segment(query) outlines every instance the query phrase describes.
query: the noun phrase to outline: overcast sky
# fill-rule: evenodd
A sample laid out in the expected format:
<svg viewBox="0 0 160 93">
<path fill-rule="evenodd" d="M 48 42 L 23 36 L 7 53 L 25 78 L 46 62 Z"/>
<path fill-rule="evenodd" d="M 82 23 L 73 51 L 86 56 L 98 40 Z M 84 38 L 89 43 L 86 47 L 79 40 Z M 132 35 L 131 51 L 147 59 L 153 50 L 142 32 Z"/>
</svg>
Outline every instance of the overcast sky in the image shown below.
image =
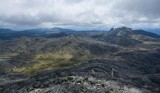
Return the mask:
<svg viewBox="0 0 160 93">
<path fill-rule="evenodd" d="M 0 27 L 7 28 L 22 29 L 38 27 L 44 28 L 49 27 L 59 27 L 76 28 L 91 29 L 100 28 L 102 29 L 114 27 L 125 26 L 135 28 L 160 28 L 160 0 L 0 0 Z"/>
</svg>

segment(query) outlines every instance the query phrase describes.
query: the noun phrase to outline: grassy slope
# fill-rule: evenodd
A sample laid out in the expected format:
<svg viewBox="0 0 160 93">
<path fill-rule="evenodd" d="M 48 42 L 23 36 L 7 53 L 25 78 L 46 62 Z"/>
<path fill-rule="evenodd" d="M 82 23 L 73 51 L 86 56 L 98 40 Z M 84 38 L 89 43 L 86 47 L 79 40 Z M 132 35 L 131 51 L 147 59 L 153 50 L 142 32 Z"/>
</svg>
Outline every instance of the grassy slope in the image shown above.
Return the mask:
<svg viewBox="0 0 160 93">
<path fill-rule="evenodd" d="M 13 70 L 14 72 L 23 74 L 29 76 L 31 76 L 37 73 L 38 72 L 40 72 L 46 70 L 50 70 L 57 69 L 63 67 L 73 66 L 73 65 L 83 61 L 89 60 L 90 59 L 90 55 L 83 55 L 81 56 L 75 55 L 69 52 L 60 51 L 58 52 L 52 53 L 48 53 L 38 54 L 34 56 L 36 57 L 32 60 L 34 60 L 34 63 L 30 65 L 25 65 L 21 67 L 17 68 L 14 68 Z"/>
</svg>

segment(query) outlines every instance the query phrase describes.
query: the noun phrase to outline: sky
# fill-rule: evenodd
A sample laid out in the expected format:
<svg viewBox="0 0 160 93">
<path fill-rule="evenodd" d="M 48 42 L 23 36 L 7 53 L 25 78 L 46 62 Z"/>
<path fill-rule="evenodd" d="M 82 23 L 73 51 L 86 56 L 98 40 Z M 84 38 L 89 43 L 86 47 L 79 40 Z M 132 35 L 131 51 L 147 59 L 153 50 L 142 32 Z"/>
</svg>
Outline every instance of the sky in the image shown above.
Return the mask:
<svg viewBox="0 0 160 93">
<path fill-rule="evenodd" d="M 147 29 L 148 28 L 153 29 L 151 28 L 159 29 L 160 27 L 160 0 L 0 0 L 0 27 L 3 28 L 23 29 L 30 28 L 46 28 L 61 27 L 77 29 L 105 29 L 113 27 L 117 27 L 124 26 L 134 28 L 143 28 Z"/>
</svg>

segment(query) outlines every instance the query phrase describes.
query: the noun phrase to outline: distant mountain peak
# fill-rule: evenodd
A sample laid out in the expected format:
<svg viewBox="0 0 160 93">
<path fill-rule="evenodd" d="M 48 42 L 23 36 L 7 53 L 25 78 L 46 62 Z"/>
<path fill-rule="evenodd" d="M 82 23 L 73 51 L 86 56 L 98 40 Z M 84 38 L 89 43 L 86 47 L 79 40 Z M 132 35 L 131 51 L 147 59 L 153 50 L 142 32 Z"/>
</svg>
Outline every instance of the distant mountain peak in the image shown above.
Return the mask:
<svg viewBox="0 0 160 93">
<path fill-rule="evenodd" d="M 114 30 L 119 31 L 134 31 L 132 29 L 124 26 L 122 27 L 116 28 L 112 28 L 108 31 L 116 31 Z"/>
<path fill-rule="evenodd" d="M 108 35 L 115 36 L 122 36 L 120 37 L 124 36 L 122 37 L 127 37 L 131 35 L 133 32 L 134 31 L 130 28 L 125 27 L 121 27 L 119 28 L 111 28 L 108 34 Z"/>
<path fill-rule="evenodd" d="M 5 32 L 9 32 L 14 31 L 10 29 L 0 28 L 0 32 L 3 32 L 1 31 Z"/>
<path fill-rule="evenodd" d="M 118 28 L 116 29 L 123 30 L 132 30 L 132 29 L 124 26 L 120 28 Z"/>
<path fill-rule="evenodd" d="M 59 27 L 53 27 L 55 28 L 51 28 L 54 29 L 64 29 Z"/>
</svg>

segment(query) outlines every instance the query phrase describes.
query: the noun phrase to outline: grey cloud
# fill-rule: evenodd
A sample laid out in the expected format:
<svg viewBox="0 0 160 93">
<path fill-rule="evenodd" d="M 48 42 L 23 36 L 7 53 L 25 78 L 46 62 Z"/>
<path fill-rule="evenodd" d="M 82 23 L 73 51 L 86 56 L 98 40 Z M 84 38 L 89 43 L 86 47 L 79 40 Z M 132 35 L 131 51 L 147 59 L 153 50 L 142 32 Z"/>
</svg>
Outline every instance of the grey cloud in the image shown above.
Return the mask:
<svg viewBox="0 0 160 93">
<path fill-rule="evenodd" d="M 120 4 L 116 3 L 116 6 L 118 6 L 118 8 L 124 10 L 132 12 L 136 12 L 140 14 L 143 14 L 147 16 L 151 15 L 154 16 L 160 16 L 160 7 L 159 3 L 160 5 L 160 0 L 121 0 Z"/>
<path fill-rule="evenodd" d="M 71 4 L 79 3 L 85 1 L 83 0 L 64 0 L 66 3 Z"/>
<path fill-rule="evenodd" d="M 148 27 L 149 24 L 151 27 L 160 28 L 160 0 L 13 0 L 1 0 L 0 7 L 0 27 L 10 26 L 21 27 L 25 26 L 30 27 L 28 26 L 35 27 L 48 27 L 60 26 L 81 27 L 85 26 L 92 27 L 98 27 L 106 26 L 110 27 L 119 26 L 128 26 L 137 28 L 140 27 Z"/>
<path fill-rule="evenodd" d="M 19 26 L 24 25 L 35 25 L 39 24 L 40 20 L 34 18 L 29 16 L 24 15 L 22 16 L 23 15 L 19 16 L 15 15 L 16 16 L 9 16 L 1 18 L 0 19 L 2 22 L 11 23 L 9 24 L 21 25 Z"/>
</svg>

